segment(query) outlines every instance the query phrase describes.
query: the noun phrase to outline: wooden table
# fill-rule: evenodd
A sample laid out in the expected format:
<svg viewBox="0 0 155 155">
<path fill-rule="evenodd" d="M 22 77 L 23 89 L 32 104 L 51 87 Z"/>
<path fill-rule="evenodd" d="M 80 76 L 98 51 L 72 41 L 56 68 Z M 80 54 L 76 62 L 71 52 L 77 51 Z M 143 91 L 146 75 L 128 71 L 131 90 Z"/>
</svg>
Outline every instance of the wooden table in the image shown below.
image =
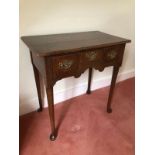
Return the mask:
<svg viewBox="0 0 155 155">
<path fill-rule="evenodd" d="M 46 92 L 47 92 L 48 106 L 51 128 L 51 132 L 50 139 L 55 141 L 57 134 L 55 127 L 54 109 L 53 96 L 53 87 L 56 82 L 61 79 L 67 77 L 73 76 L 77 78 L 87 69 L 89 69 L 88 84 L 87 94 L 91 94 L 90 85 L 91 87 L 92 69 L 93 68 L 97 69 L 95 70 L 103 71 L 105 67 L 113 66 L 113 72 L 108 100 L 107 107 L 107 112 L 110 113 L 112 112 L 111 106 L 111 102 L 114 88 L 120 65 L 121 67 L 125 47 L 126 43 L 130 42 L 130 40 L 114 36 L 104 33 L 97 31 L 89 31 L 91 32 L 70 33 L 62 34 L 44 35 L 30 36 L 26 36 L 20 37 L 26 44 L 29 48 L 35 77 L 39 102 L 40 107 L 38 111 L 42 111 L 42 105 L 40 80 L 40 75 L 42 76 L 45 82 Z"/>
</svg>

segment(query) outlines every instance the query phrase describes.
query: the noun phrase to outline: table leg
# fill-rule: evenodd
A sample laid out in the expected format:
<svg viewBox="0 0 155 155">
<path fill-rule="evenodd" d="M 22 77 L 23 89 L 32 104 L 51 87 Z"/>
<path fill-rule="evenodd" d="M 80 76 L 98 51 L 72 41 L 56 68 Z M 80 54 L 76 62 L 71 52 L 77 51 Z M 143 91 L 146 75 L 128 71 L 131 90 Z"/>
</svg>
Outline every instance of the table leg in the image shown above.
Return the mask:
<svg viewBox="0 0 155 155">
<path fill-rule="evenodd" d="M 33 67 L 35 79 L 37 90 L 38 97 L 39 103 L 39 109 L 37 110 L 38 112 L 42 111 L 42 103 L 41 90 L 40 81 L 39 72 L 37 68 L 36 68 L 34 64 Z"/>
<path fill-rule="evenodd" d="M 91 89 L 90 91 L 91 87 L 90 89 L 91 85 L 92 73 L 92 68 L 89 68 L 88 79 L 88 85 L 87 92 L 85 93 L 90 94 L 91 93 Z"/>
<path fill-rule="evenodd" d="M 50 119 L 51 131 L 50 140 L 54 141 L 55 140 L 57 135 L 55 127 L 55 123 L 54 110 L 54 106 L 53 91 L 53 86 L 52 88 L 48 88 L 46 89 L 47 93 L 48 105 L 49 115 Z"/>
<path fill-rule="evenodd" d="M 115 67 L 114 65 L 113 69 L 113 73 L 111 83 L 109 95 L 108 100 L 107 108 L 107 112 L 110 113 L 112 112 L 111 104 L 112 96 L 113 98 L 113 93 L 116 81 L 118 72 L 119 71 L 119 67 L 117 66 Z"/>
</svg>

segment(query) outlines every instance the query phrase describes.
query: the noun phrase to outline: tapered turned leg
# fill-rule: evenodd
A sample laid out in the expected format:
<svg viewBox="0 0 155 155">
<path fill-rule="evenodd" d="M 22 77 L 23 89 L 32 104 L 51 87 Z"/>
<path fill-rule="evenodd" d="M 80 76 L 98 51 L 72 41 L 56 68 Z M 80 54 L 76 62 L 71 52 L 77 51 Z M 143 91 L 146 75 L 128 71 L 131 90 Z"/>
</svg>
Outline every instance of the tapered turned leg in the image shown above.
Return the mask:
<svg viewBox="0 0 155 155">
<path fill-rule="evenodd" d="M 90 94 L 91 92 L 90 88 L 91 86 L 92 73 L 92 68 L 89 68 L 88 79 L 88 85 L 87 92 L 85 93 Z"/>
<path fill-rule="evenodd" d="M 40 81 L 39 72 L 35 66 L 34 64 L 33 67 L 35 79 L 37 90 L 38 97 L 39 103 L 39 109 L 37 110 L 38 112 L 42 111 L 42 103 L 41 90 Z"/>
<path fill-rule="evenodd" d="M 48 105 L 49 115 L 50 119 L 51 131 L 50 140 L 54 141 L 55 140 L 57 135 L 55 127 L 55 121 L 54 110 L 54 106 L 53 91 L 53 86 L 52 88 L 48 88 L 46 89 L 47 93 Z"/>
<path fill-rule="evenodd" d="M 107 108 L 107 112 L 110 113 L 112 112 L 111 104 L 112 96 L 113 98 L 113 93 L 116 81 L 118 72 L 119 71 L 119 67 L 114 67 L 113 69 L 113 73 L 111 83 L 109 95 L 108 100 Z"/>
</svg>

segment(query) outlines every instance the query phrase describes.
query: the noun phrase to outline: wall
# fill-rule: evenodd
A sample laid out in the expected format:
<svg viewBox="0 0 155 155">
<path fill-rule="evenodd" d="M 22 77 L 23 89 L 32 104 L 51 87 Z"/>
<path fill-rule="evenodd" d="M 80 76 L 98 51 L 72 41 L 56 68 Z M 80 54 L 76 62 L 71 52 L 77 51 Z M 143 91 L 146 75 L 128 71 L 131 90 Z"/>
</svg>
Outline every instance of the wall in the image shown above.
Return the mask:
<svg viewBox="0 0 155 155">
<path fill-rule="evenodd" d="M 127 38 L 132 40 L 132 44 L 127 44 L 124 57 L 123 65 L 120 71 L 120 78 L 117 80 L 122 80 L 129 77 L 134 75 L 134 0 L 116 0 L 118 1 L 110 0 L 46 0 L 20 0 L 20 36 L 27 35 L 45 34 L 49 34 L 71 32 L 75 32 L 97 30 Z M 38 103 L 36 90 L 33 72 L 31 64 L 30 59 L 29 51 L 25 44 L 21 40 L 19 41 L 20 55 L 20 82 L 20 114 L 24 114 L 34 110 L 38 107 Z M 86 86 L 87 76 L 88 72 L 86 71 L 79 79 L 67 78 L 56 83 L 54 87 L 55 92 L 54 97 L 55 103 L 59 102 L 63 100 L 80 94 L 85 92 Z M 94 71 L 93 78 L 94 83 L 92 87 L 94 89 L 98 88 L 102 86 L 109 85 L 111 74 L 112 68 L 108 68 L 103 72 Z M 45 95 L 45 106 L 47 106 L 46 99 Z"/>
</svg>

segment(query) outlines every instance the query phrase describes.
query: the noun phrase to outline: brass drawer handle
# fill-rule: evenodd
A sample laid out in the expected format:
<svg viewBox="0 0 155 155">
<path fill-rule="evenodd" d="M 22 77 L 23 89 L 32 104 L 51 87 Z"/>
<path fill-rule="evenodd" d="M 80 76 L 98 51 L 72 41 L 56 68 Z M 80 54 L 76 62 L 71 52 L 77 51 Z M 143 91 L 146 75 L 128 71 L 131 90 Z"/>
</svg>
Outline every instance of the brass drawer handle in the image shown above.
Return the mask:
<svg viewBox="0 0 155 155">
<path fill-rule="evenodd" d="M 62 62 L 58 62 L 60 63 L 58 64 L 60 69 L 65 69 L 65 70 L 70 68 L 72 66 L 73 62 L 72 60 L 63 60 Z"/>
<path fill-rule="evenodd" d="M 97 55 L 97 53 L 93 51 L 91 52 L 86 53 L 86 57 L 90 60 L 88 61 L 92 61 L 96 59 Z"/>
<path fill-rule="evenodd" d="M 112 51 L 108 53 L 107 56 L 109 59 L 114 59 L 116 57 L 117 53 L 116 51 Z"/>
</svg>

